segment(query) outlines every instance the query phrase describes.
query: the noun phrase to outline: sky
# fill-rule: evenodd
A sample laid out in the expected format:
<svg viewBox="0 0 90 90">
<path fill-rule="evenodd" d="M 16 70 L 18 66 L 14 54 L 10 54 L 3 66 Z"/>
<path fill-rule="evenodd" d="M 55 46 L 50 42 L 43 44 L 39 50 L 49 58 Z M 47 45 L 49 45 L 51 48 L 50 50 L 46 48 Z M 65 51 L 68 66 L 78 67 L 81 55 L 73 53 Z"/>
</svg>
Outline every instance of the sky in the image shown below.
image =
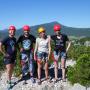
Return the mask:
<svg viewBox="0 0 90 90">
<path fill-rule="evenodd" d="M 2 30 L 9 27 L 11 25 L 15 25 L 18 30 L 20 28 L 27 24 L 28 25 L 32 26 L 42 24 L 51 22 L 56 21 L 66 26 L 73 27 L 86 28 L 90 28 L 90 0 L 0 0 L 0 30 Z"/>
</svg>

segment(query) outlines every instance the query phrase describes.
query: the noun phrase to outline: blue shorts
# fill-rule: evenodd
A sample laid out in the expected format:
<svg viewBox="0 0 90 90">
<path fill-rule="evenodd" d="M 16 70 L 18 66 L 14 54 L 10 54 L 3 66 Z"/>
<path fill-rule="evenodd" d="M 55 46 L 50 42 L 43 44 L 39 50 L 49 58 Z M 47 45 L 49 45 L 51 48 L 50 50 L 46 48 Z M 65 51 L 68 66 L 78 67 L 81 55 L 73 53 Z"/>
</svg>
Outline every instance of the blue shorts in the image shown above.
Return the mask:
<svg viewBox="0 0 90 90">
<path fill-rule="evenodd" d="M 21 63 L 23 63 L 22 68 L 22 73 L 24 73 L 24 74 L 28 72 L 32 72 L 33 73 L 34 72 L 33 61 L 33 55 L 31 51 L 29 54 L 28 54 L 24 52 L 25 53 L 21 53 Z"/>
<path fill-rule="evenodd" d="M 46 60 L 44 61 L 48 60 L 48 53 L 44 52 L 37 52 L 37 59 L 42 60 Z"/>
<path fill-rule="evenodd" d="M 58 51 L 54 51 L 53 53 L 54 57 L 54 60 L 56 61 L 60 60 L 58 59 L 60 58 L 64 60 L 66 60 L 66 52 L 62 51 L 63 52 Z"/>
</svg>

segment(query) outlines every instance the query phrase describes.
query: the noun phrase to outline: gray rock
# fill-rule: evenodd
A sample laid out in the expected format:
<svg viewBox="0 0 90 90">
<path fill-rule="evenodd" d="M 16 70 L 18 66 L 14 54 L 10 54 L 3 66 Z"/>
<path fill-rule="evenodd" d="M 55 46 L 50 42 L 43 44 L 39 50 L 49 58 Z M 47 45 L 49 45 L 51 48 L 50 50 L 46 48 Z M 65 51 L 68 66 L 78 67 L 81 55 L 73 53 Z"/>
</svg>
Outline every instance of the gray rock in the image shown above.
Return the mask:
<svg viewBox="0 0 90 90">
<path fill-rule="evenodd" d="M 86 89 L 89 90 L 90 90 L 90 86 L 89 88 Z"/>
<path fill-rule="evenodd" d="M 74 86 L 70 85 L 69 81 L 65 82 L 60 81 L 57 83 L 52 83 L 54 82 L 50 83 L 46 81 L 43 81 L 41 85 L 36 84 L 38 83 L 32 84 L 33 83 L 29 80 L 31 79 L 27 80 L 27 84 L 23 85 L 23 82 L 25 81 L 21 81 L 16 84 L 12 89 L 13 90 L 86 90 L 86 88 L 86 87 L 83 86 L 79 84 L 75 84 Z M 7 90 L 5 89 L 6 87 L 6 79 L 7 81 L 6 77 L 6 73 L 5 72 L 1 75 L 0 82 L 0 90 Z M 74 65 L 76 63 L 74 62 L 71 60 L 72 61 L 67 61 L 67 62 L 66 66 L 70 65 Z M 17 82 L 18 80 L 18 78 L 13 76 L 12 79 L 13 82 Z M 53 63 L 50 68 L 53 68 L 54 67 Z M 89 90 L 90 90 L 90 86 L 89 88 L 87 88 L 87 90 Z M 54 79 L 51 80 L 54 81 Z"/>
<path fill-rule="evenodd" d="M 78 84 L 74 84 L 74 86 L 68 90 L 85 90 L 87 89 L 83 86 L 77 83 Z"/>
</svg>

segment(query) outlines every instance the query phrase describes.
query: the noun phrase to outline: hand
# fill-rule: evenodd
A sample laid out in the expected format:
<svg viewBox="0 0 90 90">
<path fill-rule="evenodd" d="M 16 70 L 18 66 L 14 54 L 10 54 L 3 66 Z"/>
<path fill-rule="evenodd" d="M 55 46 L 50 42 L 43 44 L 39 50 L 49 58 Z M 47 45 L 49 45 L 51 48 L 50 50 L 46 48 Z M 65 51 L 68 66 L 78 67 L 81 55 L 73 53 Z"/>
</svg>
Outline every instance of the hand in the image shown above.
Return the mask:
<svg viewBox="0 0 90 90">
<path fill-rule="evenodd" d="M 37 56 L 35 54 L 34 56 L 34 60 L 36 61 L 37 60 Z"/>
<path fill-rule="evenodd" d="M 48 56 L 48 59 L 47 60 L 51 59 L 50 58 L 49 54 Z"/>
<path fill-rule="evenodd" d="M 68 49 L 66 49 L 66 54 L 68 51 Z"/>
<path fill-rule="evenodd" d="M 7 52 L 6 54 L 5 52 L 4 57 L 10 57 L 10 56 Z"/>
<path fill-rule="evenodd" d="M 24 49 L 22 48 L 20 48 L 20 52 L 23 52 Z"/>
<path fill-rule="evenodd" d="M 23 67 L 25 64 L 25 63 L 22 59 L 20 62 Z"/>
</svg>

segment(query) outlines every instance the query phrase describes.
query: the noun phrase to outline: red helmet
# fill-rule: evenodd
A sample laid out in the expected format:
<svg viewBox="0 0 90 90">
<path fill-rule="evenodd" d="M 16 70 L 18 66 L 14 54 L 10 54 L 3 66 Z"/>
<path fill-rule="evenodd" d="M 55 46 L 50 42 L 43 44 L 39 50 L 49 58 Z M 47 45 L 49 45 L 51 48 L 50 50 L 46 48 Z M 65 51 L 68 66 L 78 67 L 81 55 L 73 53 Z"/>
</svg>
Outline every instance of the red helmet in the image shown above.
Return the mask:
<svg viewBox="0 0 90 90">
<path fill-rule="evenodd" d="M 12 30 L 16 31 L 15 25 L 14 27 L 13 25 L 9 27 L 9 30 Z"/>
<path fill-rule="evenodd" d="M 60 24 L 58 24 L 54 25 L 54 29 L 53 27 L 54 31 L 60 31 L 61 27 Z"/>
<path fill-rule="evenodd" d="M 24 32 L 25 31 L 30 31 L 30 26 L 26 25 L 23 27 Z"/>
</svg>

